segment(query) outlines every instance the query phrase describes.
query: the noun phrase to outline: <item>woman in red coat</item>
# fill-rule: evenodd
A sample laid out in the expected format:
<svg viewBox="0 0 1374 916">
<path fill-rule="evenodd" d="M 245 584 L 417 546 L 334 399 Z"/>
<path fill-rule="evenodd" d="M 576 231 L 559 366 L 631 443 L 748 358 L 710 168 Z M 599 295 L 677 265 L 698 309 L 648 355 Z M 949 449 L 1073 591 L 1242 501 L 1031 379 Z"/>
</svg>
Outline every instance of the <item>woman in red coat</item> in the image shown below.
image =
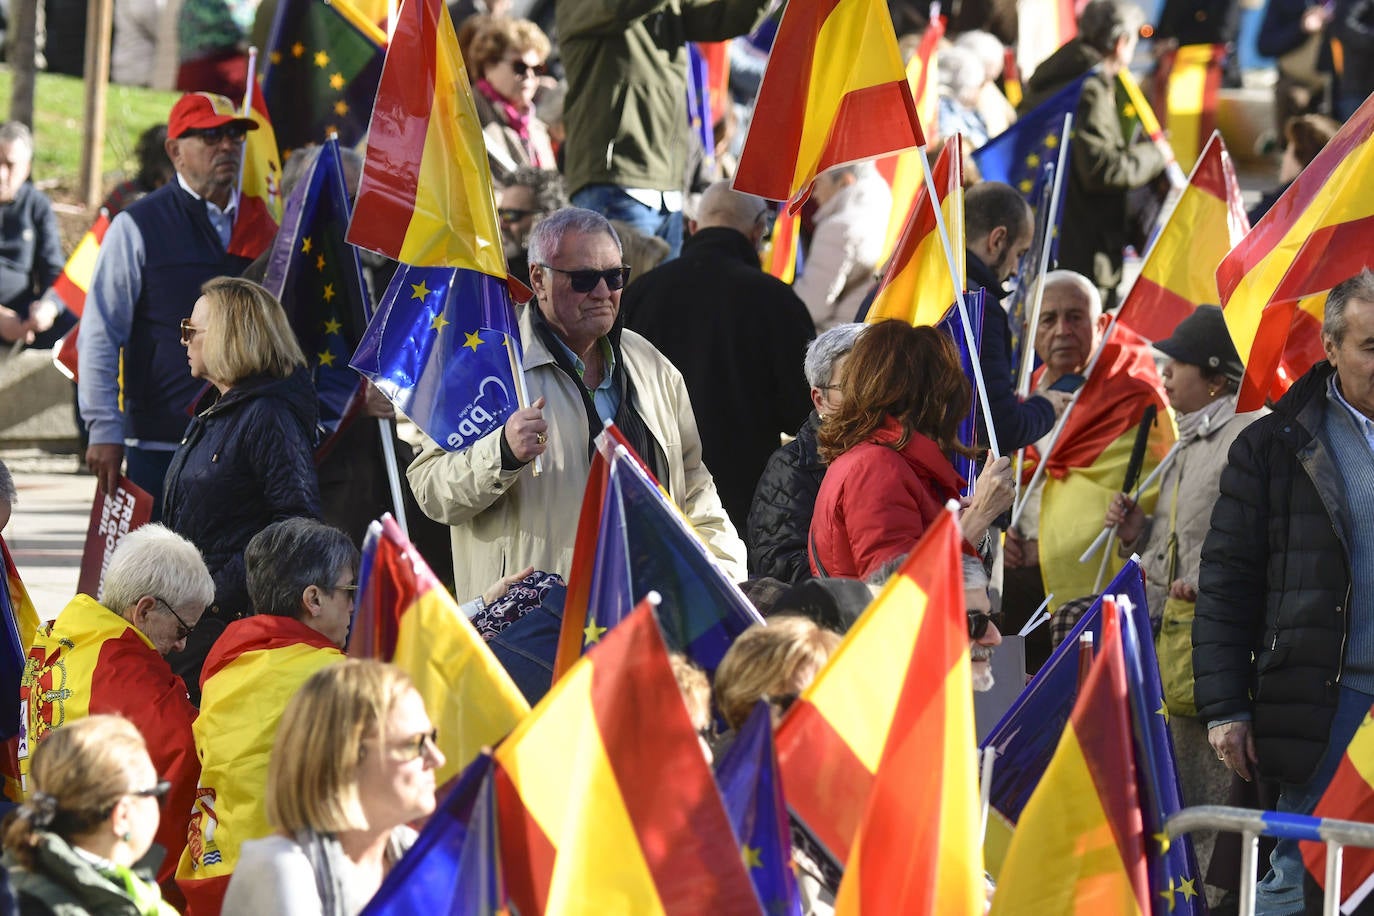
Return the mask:
<svg viewBox="0 0 1374 916">
<path fill-rule="evenodd" d="M 818 495 L 811 527 L 810 559 L 817 575 L 866 579 L 888 562 L 911 551 L 948 500 L 959 499 L 965 483 L 946 456 L 970 451 L 955 438 L 958 425 L 969 413 L 973 396 L 954 345 L 945 334 L 933 327 L 913 327 L 895 319 L 873 325 L 860 335 L 845 366 L 843 407 L 826 418 L 819 432 L 820 455 L 830 463 Z M 992 521 L 1012 504 L 1013 489 L 1008 458 L 986 464 L 969 505 L 961 512 L 960 527 L 971 546 L 981 541 Z"/>
</svg>

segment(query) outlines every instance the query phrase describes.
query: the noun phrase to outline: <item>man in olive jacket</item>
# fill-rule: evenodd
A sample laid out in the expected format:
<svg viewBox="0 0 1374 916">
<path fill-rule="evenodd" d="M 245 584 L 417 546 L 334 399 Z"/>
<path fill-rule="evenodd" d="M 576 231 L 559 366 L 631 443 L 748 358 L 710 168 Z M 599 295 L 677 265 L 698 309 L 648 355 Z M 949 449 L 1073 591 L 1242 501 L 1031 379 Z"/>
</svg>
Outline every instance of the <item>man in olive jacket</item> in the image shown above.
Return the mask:
<svg viewBox="0 0 1374 916">
<path fill-rule="evenodd" d="M 556 5 L 556 27 L 568 84 L 564 118 L 568 131 L 565 146 L 565 182 L 573 204 L 631 224 L 646 234 L 667 238 L 675 257 L 682 240 L 681 212 L 689 133 L 686 107 L 687 41 L 723 41 L 751 31 L 769 2 L 762 0 L 561 0 Z"/>
</svg>

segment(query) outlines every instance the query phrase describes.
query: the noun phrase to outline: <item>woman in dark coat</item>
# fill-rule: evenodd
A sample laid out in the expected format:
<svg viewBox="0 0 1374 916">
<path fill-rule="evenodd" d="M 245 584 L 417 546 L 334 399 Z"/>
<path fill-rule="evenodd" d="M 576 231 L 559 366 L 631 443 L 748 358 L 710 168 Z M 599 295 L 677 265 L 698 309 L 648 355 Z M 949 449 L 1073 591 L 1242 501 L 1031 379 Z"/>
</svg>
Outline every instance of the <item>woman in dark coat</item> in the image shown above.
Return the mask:
<svg viewBox="0 0 1374 916">
<path fill-rule="evenodd" d="M 243 551 L 249 540 L 270 523 L 292 517 L 320 518 L 320 500 L 313 455 L 318 410 L 316 396 L 304 358 L 280 303 L 260 286 L 244 279 L 223 277 L 206 283 L 189 319 L 181 324 L 192 375 L 212 383 L 170 466 L 164 488 L 164 523 L 199 547 L 216 585 L 215 605 L 208 611 L 184 652 L 168 658 L 196 697 L 200 664 L 218 631 L 229 621 L 252 613 L 247 591 Z"/>
</svg>

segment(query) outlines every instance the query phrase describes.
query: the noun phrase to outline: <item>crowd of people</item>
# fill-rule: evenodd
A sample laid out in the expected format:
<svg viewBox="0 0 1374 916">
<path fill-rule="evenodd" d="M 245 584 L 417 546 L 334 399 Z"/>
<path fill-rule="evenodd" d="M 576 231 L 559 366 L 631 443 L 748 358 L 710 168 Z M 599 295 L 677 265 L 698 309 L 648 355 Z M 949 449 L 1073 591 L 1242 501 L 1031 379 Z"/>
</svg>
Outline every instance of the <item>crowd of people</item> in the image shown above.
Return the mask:
<svg viewBox="0 0 1374 916">
<path fill-rule="evenodd" d="M 1135 197 L 1171 165 L 1162 143 L 1122 132 L 1114 76 L 1134 62 L 1144 15 L 1126 0 L 1090 0 L 1074 38 L 1032 70 L 1019 113 L 1081 76 L 1056 268 L 1038 278 L 1035 322 L 1019 327 L 1005 305 L 1033 240 L 1036 214 L 1018 189 L 968 173 L 962 214 L 968 289 L 984 290 L 978 392 L 947 332 L 891 319 L 861 324 L 886 258 L 894 190 L 872 163 L 843 164 L 818 175 L 803 221 L 803 255 L 791 283 L 765 272 L 761 258 L 777 208 L 729 182 L 775 22 L 762 0 L 555 5 L 539 23 L 481 3 L 455 18 L 485 139 L 507 265 L 535 294 L 518 312 L 528 404 L 462 452 L 424 436 L 369 388 L 363 416 L 322 462 L 313 369 L 280 302 L 255 281 L 266 267 L 236 246 L 243 140 L 258 124 L 234 109 L 242 40 L 273 5 L 231 4 L 223 16 L 191 0 L 180 11 L 182 98 L 140 144 L 141 174 L 116 191 L 80 322 L 78 395 L 89 469 L 107 494 L 125 477 L 155 497 L 152 522 L 122 539 L 96 593 L 44 609 L 22 684 L 22 800 L 3 833 L 8 884 L 22 912 L 359 913 L 435 807 L 435 771 L 444 764 L 423 699 L 398 668 L 346 658 L 366 522 L 388 508 L 389 492 L 360 483 L 377 462 L 376 419 L 399 421 L 397 466 L 417 545 L 533 703 L 550 687 L 553 647 L 501 635 L 569 575 L 596 438 L 611 420 L 730 579 L 766 619 L 737 637 L 711 677 L 676 655 L 674 668 L 707 757 L 719 756 L 761 698 L 779 720 L 816 677 L 858 616 L 950 504 L 957 508 L 973 691 L 990 690 L 995 649 L 1047 608 L 1055 625 L 1028 628 L 1025 672 L 1032 675 L 1108 576 L 1139 555 L 1185 804 L 1243 802 L 1309 813 L 1374 700 L 1374 410 L 1369 351 L 1374 335 L 1374 274 L 1358 273 L 1330 293 L 1322 333 L 1326 357 L 1264 411 L 1236 412 L 1244 366 L 1217 303 L 1201 301 L 1167 338 L 1150 342 L 1115 323 Z M 0 128 L 0 337 L 49 347 L 75 321 L 48 292 L 64 261 L 50 206 L 28 179 L 34 137 L 12 123 Z M 982 21 L 953 24 L 938 53 L 938 123 L 925 126 L 929 139 L 960 133 L 971 150 L 1013 125 L 1004 17 L 984 8 Z M 1283 187 L 1321 151 L 1359 87 L 1328 67 L 1323 96 L 1284 121 Z M 709 146 L 687 121 L 688 42 L 727 41 L 734 70 Z M 1233 44 L 1233 4 L 1167 2 L 1157 50 L 1193 42 L 1204 23 Z M 1260 888 L 1261 914 L 1302 912 L 1303 866 L 1294 844 L 1280 843 Z M 1194 844 L 1214 907 L 1235 899 L 1218 837 L 1199 834 Z M 809 912 L 833 905 L 833 876 L 796 859 Z M 893 12 L 909 52 L 927 23 L 906 7 Z M 983 415 L 960 437 L 981 396 L 1003 454 L 990 454 Z M 1034 349 L 1033 372 L 1020 380 L 1013 338 Z M 1115 532 L 1101 559 L 1079 560 L 1106 527 Z M 17 494 L 0 463 L 0 522 Z M 288 183 L 306 173 L 310 151 L 288 161 Z M 383 287 L 393 266 L 376 261 L 368 270 Z"/>
</svg>

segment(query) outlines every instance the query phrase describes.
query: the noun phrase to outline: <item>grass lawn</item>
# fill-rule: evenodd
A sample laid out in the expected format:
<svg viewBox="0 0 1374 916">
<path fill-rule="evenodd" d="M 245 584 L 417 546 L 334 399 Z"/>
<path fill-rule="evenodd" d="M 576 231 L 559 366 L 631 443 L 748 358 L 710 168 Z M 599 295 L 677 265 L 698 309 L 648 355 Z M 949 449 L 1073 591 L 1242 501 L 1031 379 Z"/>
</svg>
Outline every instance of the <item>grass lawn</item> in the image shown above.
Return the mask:
<svg viewBox="0 0 1374 916">
<path fill-rule="evenodd" d="M 33 169 L 33 180 L 55 198 L 73 198 L 79 191 L 79 173 L 84 129 L 84 84 L 80 78 L 39 72 L 36 85 L 34 126 L 36 146 Z M 134 146 L 140 133 L 151 125 L 164 122 L 179 93 L 124 86 L 110 85 L 107 92 L 105 137 L 102 167 L 107 189 L 135 170 Z M 12 76 L 8 65 L 0 66 L 0 121 L 8 118 L 11 98 Z"/>
</svg>

